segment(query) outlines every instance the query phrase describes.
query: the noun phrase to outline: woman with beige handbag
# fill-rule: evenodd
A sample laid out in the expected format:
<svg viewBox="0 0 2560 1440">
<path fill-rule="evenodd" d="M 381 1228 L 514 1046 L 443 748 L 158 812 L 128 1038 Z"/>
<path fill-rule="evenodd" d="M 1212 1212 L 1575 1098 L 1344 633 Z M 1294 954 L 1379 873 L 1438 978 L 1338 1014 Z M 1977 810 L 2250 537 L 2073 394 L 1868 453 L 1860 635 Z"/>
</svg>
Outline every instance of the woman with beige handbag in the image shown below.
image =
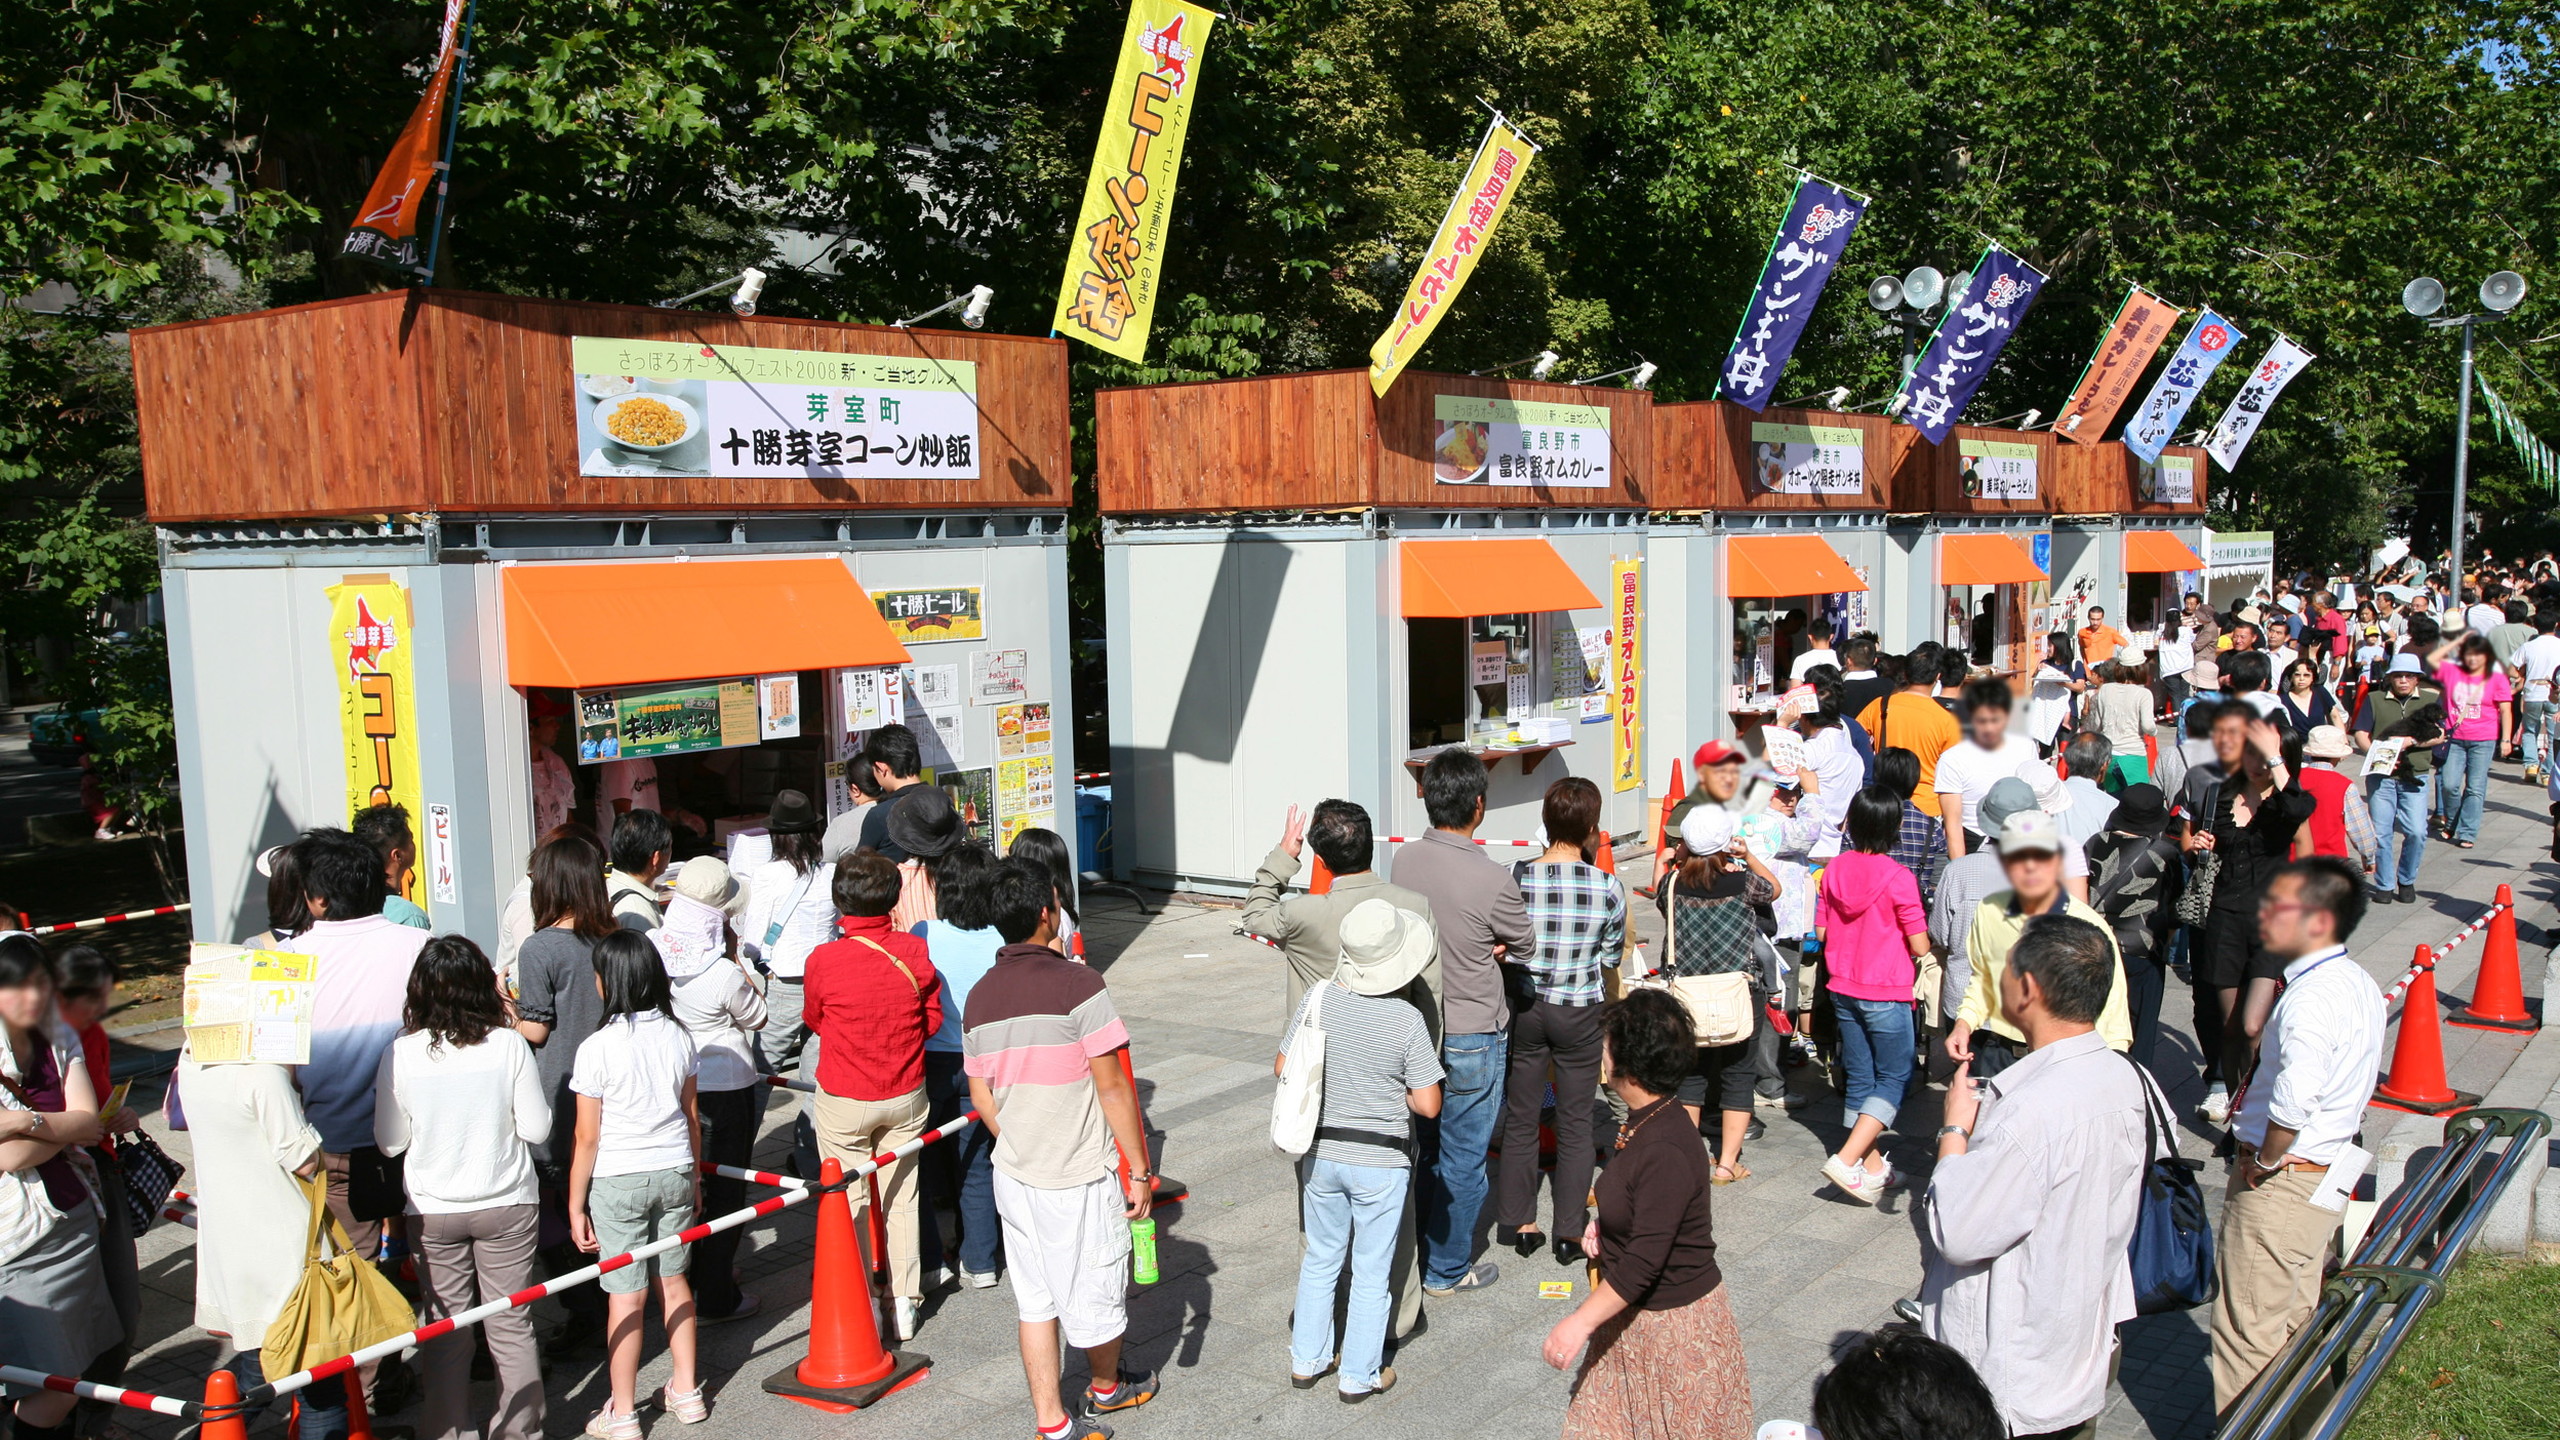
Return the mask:
<svg viewBox="0 0 2560 1440">
<path fill-rule="evenodd" d="M 1750 1177 L 1740 1157 L 1752 1116 L 1757 1069 L 1750 1059 L 1756 1032 L 1770 1023 L 1764 1005 L 1755 907 L 1773 903 L 1779 890 L 1774 876 L 1755 852 L 1739 841 L 1736 817 L 1720 804 L 1695 806 L 1681 821 L 1672 882 L 1659 888 L 1657 899 L 1666 916 L 1664 960 L 1654 987 L 1669 989 L 1689 1013 L 1699 1042 L 1697 1066 L 1676 1094 L 1694 1124 L 1705 1133 L 1704 1113 L 1711 1106 L 1720 1113 L 1712 1181 L 1721 1186 Z"/>
</svg>

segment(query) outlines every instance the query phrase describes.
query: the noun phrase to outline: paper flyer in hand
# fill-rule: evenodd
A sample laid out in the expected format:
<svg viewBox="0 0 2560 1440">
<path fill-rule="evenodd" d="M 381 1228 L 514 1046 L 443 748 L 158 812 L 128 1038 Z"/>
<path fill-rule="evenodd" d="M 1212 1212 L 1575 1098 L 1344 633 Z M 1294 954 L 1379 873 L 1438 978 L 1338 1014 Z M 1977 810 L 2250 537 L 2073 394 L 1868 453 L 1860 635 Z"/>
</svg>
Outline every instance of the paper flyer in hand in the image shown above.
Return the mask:
<svg viewBox="0 0 2560 1440">
<path fill-rule="evenodd" d="M 2407 737 L 2377 740 L 2369 752 L 2362 773 L 2364 779 L 2390 775 L 2395 770 L 2411 742 Z"/>
<path fill-rule="evenodd" d="M 318 957 L 287 952 L 252 950 L 233 945 L 198 943 L 191 947 L 183 988 L 183 1016 L 189 1054 L 200 1064 L 263 1063 L 298 1065 L 309 1063 Z"/>
</svg>

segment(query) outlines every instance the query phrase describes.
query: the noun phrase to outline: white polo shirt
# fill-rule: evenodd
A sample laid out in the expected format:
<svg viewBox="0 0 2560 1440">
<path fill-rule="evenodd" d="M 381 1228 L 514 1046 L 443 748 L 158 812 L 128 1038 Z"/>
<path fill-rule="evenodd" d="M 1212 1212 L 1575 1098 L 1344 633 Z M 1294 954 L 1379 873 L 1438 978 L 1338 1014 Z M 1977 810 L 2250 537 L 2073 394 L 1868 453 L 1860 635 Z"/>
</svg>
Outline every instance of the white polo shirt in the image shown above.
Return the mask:
<svg viewBox="0 0 2560 1440">
<path fill-rule="evenodd" d="M 2296 1132 L 2288 1157 L 2328 1165 L 2353 1141 L 2378 1082 L 2383 1058 L 2386 1006 L 2379 986 L 2339 945 L 2298 958 L 2285 967 L 2283 988 L 2261 1036 L 2259 1065 L 2233 1118 L 2234 1133 L 2245 1145 L 2262 1146 L 2270 1122 Z"/>
</svg>

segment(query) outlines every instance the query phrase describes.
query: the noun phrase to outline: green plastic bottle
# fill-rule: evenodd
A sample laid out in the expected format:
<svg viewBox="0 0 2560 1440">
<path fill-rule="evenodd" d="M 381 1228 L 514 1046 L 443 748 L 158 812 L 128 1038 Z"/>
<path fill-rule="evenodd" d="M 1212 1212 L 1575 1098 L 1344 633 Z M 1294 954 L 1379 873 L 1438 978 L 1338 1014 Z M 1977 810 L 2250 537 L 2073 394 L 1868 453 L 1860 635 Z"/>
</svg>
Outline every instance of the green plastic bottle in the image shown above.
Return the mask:
<svg viewBox="0 0 2560 1440">
<path fill-rule="evenodd" d="M 1153 1217 L 1131 1220 L 1130 1225 L 1134 1262 L 1134 1278 L 1136 1283 L 1145 1285 L 1157 1283 L 1160 1278 L 1156 1241 L 1157 1224 Z"/>
</svg>

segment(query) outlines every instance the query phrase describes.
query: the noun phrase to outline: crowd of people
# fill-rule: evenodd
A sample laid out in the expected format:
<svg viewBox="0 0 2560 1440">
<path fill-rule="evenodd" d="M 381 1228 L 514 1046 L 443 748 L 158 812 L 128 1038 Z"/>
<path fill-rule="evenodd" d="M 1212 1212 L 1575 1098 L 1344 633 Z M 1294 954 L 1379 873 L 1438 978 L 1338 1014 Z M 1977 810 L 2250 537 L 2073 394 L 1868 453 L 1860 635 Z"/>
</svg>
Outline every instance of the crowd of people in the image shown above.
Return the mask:
<svg viewBox="0 0 2560 1440">
<path fill-rule="evenodd" d="M 1598 786 L 1566 777 L 1544 791 L 1539 853 L 1506 866 L 1478 847 L 1489 777 L 1463 748 L 1434 754 L 1420 774 L 1429 828 L 1380 870 L 1371 815 L 1343 799 L 1289 813 L 1240 916 L 1286 960 L 1274 1069 L 1322 1037 L 1321 1116 L 1298 1166 L 1302 1251 L 1288 1378 L 1357 1404 L 1396 1387 L 1393 1351 L 1440 1304 L 1500 1285 L 1504 1264 L 1590 1281 L 1543 1351 L 1576 1376 L 1564 1432 L 1577 1437 L 1744 1436 L 1754 1415 L 1740 1336 L 1716 1260 L 1713 1191 L 1752 1179 L 1747 1147 L 1828 1079 L 1841 1101 L 1821 1175 L 1842 1202 L 1869 1206 L 1923 1178 L 1925 1263 L 1895 1331 L 1852 1345 L 1814 1401 L 1826 1435 L 2085 1435 L 2104 1402 L 2120 1324 L 2136 1313 L 2128 1253 L 2147 1166 L 2176 1152 L 2162 1094 L 2198 1074 L 2230 1164 L 2210 1322 L 2216 1402 L 2231 1402 L 2312 1312 L 2383 1047 L 2382 995 L 2344 949 L 2369 905 L 2411 901 L 2427 840 L 2476 844 L 2492 760 L 2517 757 L 2560 798 L 2552 752 L 2560 573 L 2547 563 L 2465 586 L 2275 588 L 2219 615 L 2195 597 L 2155 635 L 2127 638 L 2095 610 L 2014 687 L 1933 643 L 1890 656 L 1865 634 L 1815 652 L 1769 735 L 1706 740 L 1642 887 L 1614 873 Z M 412 1272 L 418 1315 L 441 1318 L 743 1207 L 743 1183 L 703 1169 L 745 1165 L 784 1075 L 797 1174 L 878 1160 L 893 1334 L 912 1337 L 937 1286 L 1012 1287 L 1035 1423 L 1044 1437 L 1101 1435 L 1160 1384 L 1122 1361 L 1131 1224 L 1151 1207 L 1150 1158 L 1110 987 L 1080 960 L 1075 879 L 1062 838 L 1029 830 L 1000 858 L 923 776 L 913 733 L 887 726 L 854 766 L 858 808 L 831 821 L 802 793 L 775 796 L 756 864 L 674 856 L 668 818 L 628 795 L 592 828 L 562 814 L 540 837 L 489 955 L 403 899 L 418 853 L 406 814 L 383 806 L 262 855 L 269 924 L 246 943 L 319 957 L 309 1064 L 181 1062 L 167 1107 L 194 1137 L 197 1317 L 248 1385 L 316 1242 Z M 95 950 L 0 936 L 0 1350 L 31 1369 L 112 1381 L 140 1342 L 134 1236 L 104 1063 L 115 972 Z M 610 1387 L 586 1434 L 636 1440 L 643 1415 L 705 1420 L 697 1331 L 757 1314 L 728 1231 L 565 1291 L 557 1331 L 518 1307 L 482 1325 L 497 1386 L 494 1412 L 472 1413 L 468 1334 L 423 1346 L 424 1433 L 533 1440 L 545 1432 L 544 1357 L 600 1349 Z M 306 1440 L 339 1440 L 357 1385 L 380 1407 L 403 1381 L 395 1361 L 302 1392 Z M 71 1396 L 19 1394 L 18 1433 L 70 1436 Z M 639 1394 L 645 1310 L 657 1301 L 671 1374 Z M 2193 1050 L 2158 1025 L 2172 976 L 2190 987 Z M 1061 1397 L 1062 1344 L 1085 1350 L 1092 1380 L 1072 1407 Z M 917 1156 L 898 1150 L 972 1108 L 982 1123 Z M 1940 1125 L 1914 1135 L 1905 1115 L 1931 1091 Z M 1297 884 L 1310 849 L 1332 877 L 1320 894 Z M 1639 945 L 1636 903 L 1659 913 L 1659 946 Z"/>
</svg>

